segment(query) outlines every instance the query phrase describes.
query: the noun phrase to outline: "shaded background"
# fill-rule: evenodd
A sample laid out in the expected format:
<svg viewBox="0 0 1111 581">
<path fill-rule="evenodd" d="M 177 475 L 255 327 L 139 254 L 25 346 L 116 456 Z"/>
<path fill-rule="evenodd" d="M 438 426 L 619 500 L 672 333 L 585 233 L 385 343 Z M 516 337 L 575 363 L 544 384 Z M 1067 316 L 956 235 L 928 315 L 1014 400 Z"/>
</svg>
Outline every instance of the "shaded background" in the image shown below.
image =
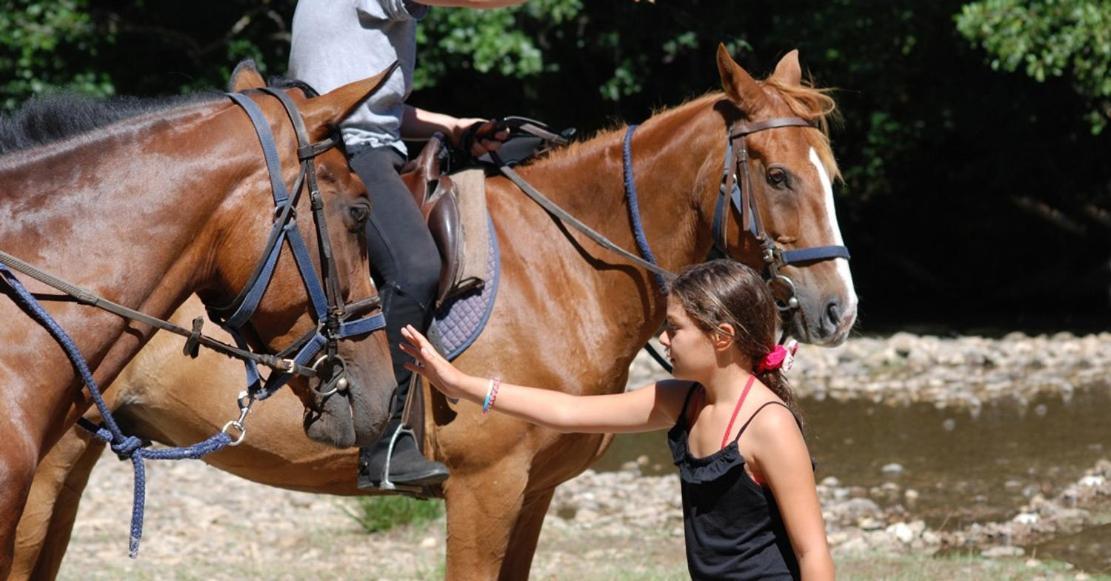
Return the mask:
<svg viewBox="0 0 1111 581">
<path fill-rule="evenodd" d="M 861 331 L 1001 332 L 1007 330 L 1107 330 L 1111 324 L 1111 134 L 1111 1 L 1075 0 L 804 1 L 660 0 L 654 4 L 629 0 L 533 0 L 519 8 L 486 12 L 437 8 L 421 25 L 417 82 L 411 104 L 463 116 L 529 115 L 559 127 L 576 126 L 582 136 L 622 121 L 641 121 L 654 110 L 718 88 L 713 52 L 721 41 L 750 72 L 763 77 L 786 51 L 796 47 L 817 85 L 834 87 L 843 118 L 832 139 L 846 179 L 837 189 L 839 215 L 861 301 Z M 199 0 L 191 3 L 160 0 L 0 0 L 0 108 L 10 111 L 35 94 L 67 89 L 99 95 L 161 95 L 221 88 L 238 60 L 253 57 L 268 75 L 285 72 L 293 0 Z"/>
</svg>

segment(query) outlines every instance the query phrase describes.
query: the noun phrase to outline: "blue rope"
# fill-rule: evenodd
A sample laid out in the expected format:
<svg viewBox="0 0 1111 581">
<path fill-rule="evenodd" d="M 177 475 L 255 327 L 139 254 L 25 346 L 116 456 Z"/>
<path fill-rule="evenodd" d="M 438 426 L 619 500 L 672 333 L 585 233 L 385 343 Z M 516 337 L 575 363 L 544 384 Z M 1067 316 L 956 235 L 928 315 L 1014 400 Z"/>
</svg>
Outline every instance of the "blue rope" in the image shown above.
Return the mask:
<svg viewBox="0 0 1111 581">
<path fill-rule="evenodd" d="M 144 459 L 196 459 L 223 448 L 231 443 L 231 437 L 222 431 L 202 442 L 186 447 L 153 450 L 145 447 L 150 444 L 134 436 L 127 436 L 123 434 L 105 402 L 86 362 L 73 341 L 68 335 L 25 288 L 14 274 L 4 265 L 0 264 L 0 273 L 9 288 L 14 291 L 13 299 L 33 318 L 47 329 L 62 348 L 87 386 L 91 396 L 103 419 L 103 425 L 98 427 L 81 418 L 79 424 L 110 445 L 111 449 L 122 459 L 130 459 L 134 467 L 134 490 L 129 552 L 131 558 L 137 558 L 142 532 L 146 488 Z"/>
<path fill-rule="evenodd" d="M 624 139 L 623 156 L 624 182 L 634 236 L 637 247 L 643 258 L 654 265 L 658 265 L 657 260 L 651 250 L 641 222 L 638 198 L 633 171 L 631 146 L 633 134 L 638 126 L 632 123 L 628 128 Z M 652 272 L 661 293 L 666 287 L 666 281 L 660 273 Z"/>
</svg>

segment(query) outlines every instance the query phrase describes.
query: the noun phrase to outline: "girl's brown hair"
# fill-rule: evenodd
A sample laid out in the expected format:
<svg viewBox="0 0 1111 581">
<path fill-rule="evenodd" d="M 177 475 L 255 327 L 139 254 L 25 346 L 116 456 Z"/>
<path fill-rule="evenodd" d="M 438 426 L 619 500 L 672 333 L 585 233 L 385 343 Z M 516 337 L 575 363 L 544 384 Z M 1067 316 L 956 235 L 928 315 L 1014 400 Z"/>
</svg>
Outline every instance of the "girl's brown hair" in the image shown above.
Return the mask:
<svg viewBox="0 0 1111 581">
<path fill-rule="evenodd" d="M 720 325 L 728 323 L 734 330 L 733 341 L 736 347 L 756 365 L 765 358 L 776 344 L 778 313 L 771 290 L 758 273 L 744 264 L 730 260 L 718 259 L 695 265 L 681 272 L 670 284 L 668 293 L 680 302 L 685 311 L 700 328 L 708 332 L 718 331 Z M 754 372 L 759 380 L 771 389 L 789 408 L 802 426 L 801 412 L 783 372 L 779 369 L 760 373 Z"/>
</svg>

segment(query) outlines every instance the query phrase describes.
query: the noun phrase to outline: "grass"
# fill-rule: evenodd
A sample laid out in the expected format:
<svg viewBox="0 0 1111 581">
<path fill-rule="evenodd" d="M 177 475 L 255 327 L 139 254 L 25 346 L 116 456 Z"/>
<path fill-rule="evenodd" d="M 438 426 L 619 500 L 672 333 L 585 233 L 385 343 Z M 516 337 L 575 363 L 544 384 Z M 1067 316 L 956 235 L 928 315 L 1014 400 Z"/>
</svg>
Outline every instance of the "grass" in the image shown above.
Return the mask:
<svg viewBox="0 0 1111 581">
<path fill-rule="evenodd" d="M 342 506 L 343 511 L 359 524 L 367 534 L 386 531 L 398 526 L 407 525 L 418 525 L 433 521 L 444 514 L 443 502 L 437 499 L 422 500 L 401 496 L 370 496 L 357 498 L 354 507 Z"/>
</svg>

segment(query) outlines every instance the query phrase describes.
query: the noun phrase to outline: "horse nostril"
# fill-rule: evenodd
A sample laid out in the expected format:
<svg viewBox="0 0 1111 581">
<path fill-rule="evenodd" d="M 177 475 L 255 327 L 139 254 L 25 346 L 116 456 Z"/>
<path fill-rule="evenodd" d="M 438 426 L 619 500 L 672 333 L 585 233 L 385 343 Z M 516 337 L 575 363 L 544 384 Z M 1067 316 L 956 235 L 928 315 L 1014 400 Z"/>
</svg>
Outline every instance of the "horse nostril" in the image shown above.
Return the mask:
<svg viewBox="0 0 1111 581">
<path fill-rule="evenodd" d="M 827 305 L 826 312 L 827 317 L 830 323 L 835 327 L 840 323 L 842 315 L 841 308 L 838 301 L 834 300 Z"/>
</svg>

